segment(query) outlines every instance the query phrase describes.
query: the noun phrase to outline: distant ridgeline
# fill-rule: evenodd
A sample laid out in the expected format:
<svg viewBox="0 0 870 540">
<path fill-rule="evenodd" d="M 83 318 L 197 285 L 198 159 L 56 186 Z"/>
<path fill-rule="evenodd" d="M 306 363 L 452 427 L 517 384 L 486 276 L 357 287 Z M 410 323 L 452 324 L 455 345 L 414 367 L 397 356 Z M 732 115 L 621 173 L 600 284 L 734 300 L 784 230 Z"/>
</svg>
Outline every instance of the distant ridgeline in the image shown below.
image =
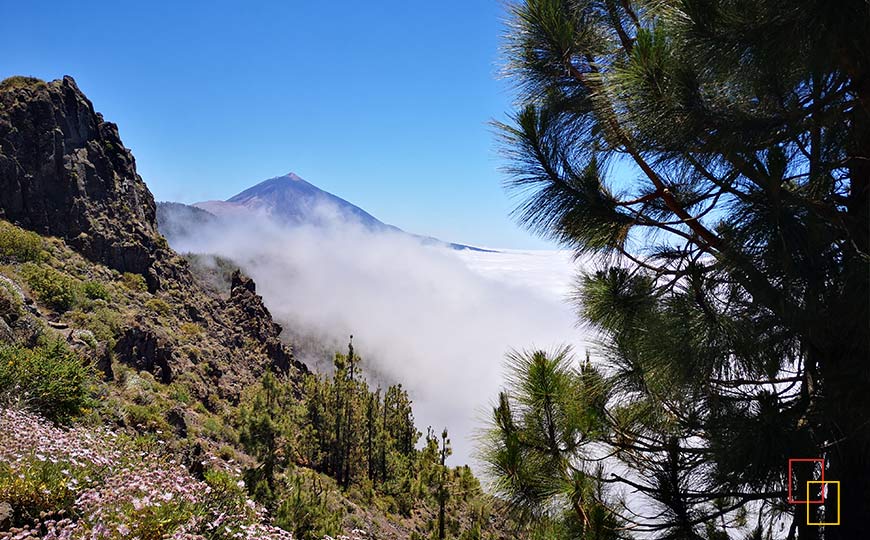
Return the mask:
<svg viewBox="0 0 870 540">
<path fill-rule="evenodd" d="M 50 82 L 15 76 L 0 83 L 0 539 L 8 540 L 28 526 L 40 536 L 86 537 L 101 531 L 112 537 L 160 538 L 174 535 L 221 538 L 311 538 L 347 533 L 385 538 L 426 538 L 443 534 L 456 538 L 516 538 L 496 500 L 484 495 L 468 467 L 448 469 L 449 439 L 429 432 L 421 449 L 408 394 L 399 385 L 373 390 L 365 384 L 354 350 L 335 355 L 332 376 L 315 375 L 295 359 L 253 284 L 227 260 L 215 267 L 216 277 L 193 271 L 187 260 L 174 253 L 157 229 L 157 207 L 115 125 L 103 120 L 70 77 Z M 207 212 L 180 206 L 165 206 L 173 212 L 188 212 L 188 223 L 213 219 Z"/>
<path fill-rule="evenodd" d="M 354 225 L 374 234 L 383 233 L 405 235 L 427 245 L 447 247 L 456 250 L 491 251 L 462 244 L 445 242 L 432 237 L 407 233 L 397 227 L 382 222 L 358 206 L 317 187 L 291 172 L 283 176 L 272 178 L 255 185 L 224 201 L 205 201 L 190 205 L 168 202 L 158 202 L 157 214 L 160 231 L 172 244 L 176 238 L 199 233 L 204 228 L 220 220 L 245 219 L 255 215 L 267 217 L 278 224 L 286 226 L 311 225 L 324 228 Z"/>
</svg>

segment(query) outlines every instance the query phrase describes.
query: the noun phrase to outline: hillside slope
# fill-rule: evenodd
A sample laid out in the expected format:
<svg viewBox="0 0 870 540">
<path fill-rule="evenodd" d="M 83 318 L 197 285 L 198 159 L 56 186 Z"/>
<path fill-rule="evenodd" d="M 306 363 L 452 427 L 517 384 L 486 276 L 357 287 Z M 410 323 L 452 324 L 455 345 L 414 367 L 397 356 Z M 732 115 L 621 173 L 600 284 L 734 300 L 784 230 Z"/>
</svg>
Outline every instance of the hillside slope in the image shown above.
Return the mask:
<svg viewBox="0 0 870 540">
<path fill-rule="evenodd" d="M 48 83 L 33 81 L 9 86 L 0 92 L 0 217 L 40 234 L 57 237 L 87 259 L 122 275 L 126 273 L 144 278 L 152 305 L 166 305 L 157 318 L 147 310 L 132 311 L 120 325 L 112 351 L 120 362 L 139 367 L 143 364 L 164 382 L 171 382 L 175 374 L 192 373 L 195 360 L 183 346 L 176 330 L 187 324 L 206 330 L 197 347 L 215 368 L 207 379 L 197 381 L 225 397 L 236 398 L 242 386 L 249 384 L 266 368 L 305 370 L 303 365 L 294 365 L 291 352 L 279 342 L 280 329 L 258 297 L 241 293 L 224 302 L 205 294 L 190 274 L 186 261 L 176 255 L 157 231 L 155 200 L 136 170 L 134 156 L 122 145 L 116 125 L 104 121 L 70 77 Z M 99 266 L 83 266 L 81 279 L 99 272 Z M 251 346 L 238 348 L 243 341 Z"/>
<path fill-rule="evenodd" d="M 453 493 L 448 514 L 452 538 L 506 538 L 506 526 L 497 502 L 485 496 L 467 467 L 448 471 L 434 459 L 432 450 L 418 450 L 409 399 L 400 386 L 389 389 L 393 408 L 405 404 L 388 419 L 402 430 L 402 449 L 387 431 L 388 405 L 358 374 L 331 380 L 311 374 L 280 339 L 282 328 L 274 322 L 251 280 L 227 266 L 228 290 L 216 290 L 224 281 L 192 272 L 189 262 L 172 251 L 157 230 L 155 204 L 115 126 L 103 120 L 71 78 L 50 82 L 18 77 L 0 82 L 0 539 L 65 536 L 76 539 L 109 530 L 122 536 L 134 530 L 142 538 L 290 538 L 289 530 L 305 540 L 362 528 L 355 536 L 398 539 L 430 537 L 437 509 L 436 485 Z M 369 476 L 364 475 L 361 433 L 354 441 L 331 433 L 332 419 L 345 414 L 363 426 L 363 408 L 369 407 Z M 373 483 L 372 445 L 376 439 L 381 449 L 383 478 Z M 238 516 L 239 522 L 215 528 L 225 515 Z M 331 468 L 328 455 L 344 456 L 341 468 Z M 383 409 L 384 427 L 373 422 Z M 262 472 L 271 462 L 268 486 Z"/>
</svg>

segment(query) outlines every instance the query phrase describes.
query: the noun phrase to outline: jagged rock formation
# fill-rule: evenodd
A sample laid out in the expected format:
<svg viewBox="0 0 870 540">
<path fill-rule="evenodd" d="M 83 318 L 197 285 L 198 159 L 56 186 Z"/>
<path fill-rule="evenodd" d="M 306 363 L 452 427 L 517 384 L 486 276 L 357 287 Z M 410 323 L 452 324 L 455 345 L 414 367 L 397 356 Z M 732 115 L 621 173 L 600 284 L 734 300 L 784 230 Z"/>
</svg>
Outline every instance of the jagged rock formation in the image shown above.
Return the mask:
<svg viewBox="0 0 870 540">
<path fill-rule="evenodd" d="M 130 151 L 122 145 L 116 124 L 104 121 L 70 76 L 48 83 L 20 78 L 21 83 L 0 91 L 0 217 L 39 233 L 61 237 L 87 258 L 123 272 L 144 274 L 152 290 L 158 288 L 161 271 L 154 266 L 171 257 L 156 227 L 154 199 L 136 170 L 135 161 Z"/>
<path fill-rule="evenodd" d="M 231 275 L 231 290 L 227 313 L 229 317 L 242 332 L 236 337 L 237 341 L 241 335 L 254 336 L 265 354 L 273 360 L 275 367 L 281 370 L 286 370 L 296 363 L 281 342 L 279 338 L 283 328 L 273 321 L 271 314 L 264 304 L 261 296 L 256 293 L 256 286 L 253 280 L 243 275 L 237 270 Z M 236 345 L 241 346 L 242 342 Z"/>
</svg>

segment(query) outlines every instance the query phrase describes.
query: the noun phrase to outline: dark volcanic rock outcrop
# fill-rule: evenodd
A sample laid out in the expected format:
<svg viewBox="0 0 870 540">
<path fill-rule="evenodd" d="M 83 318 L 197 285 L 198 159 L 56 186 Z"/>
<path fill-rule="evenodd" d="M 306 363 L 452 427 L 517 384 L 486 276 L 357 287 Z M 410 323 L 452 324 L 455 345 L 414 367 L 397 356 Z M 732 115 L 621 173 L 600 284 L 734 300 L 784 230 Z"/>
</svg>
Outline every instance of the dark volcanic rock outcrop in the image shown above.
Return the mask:
<svg viewBox="0 0 870 540">
<path fill-rule="evenodd" d="M 157 287 L 160 272 L 153 267 L 165 254 L 165 243 L 157 231 L 155 219 L 156 206 L 152 196 L 137 172 L 133 155 L 122 145 L 116 124 L 104 121 L 70 76 L 48 83 L 33 81 L 0 89 L 0 216 L 21 226 L 43 234 L 61 237 L 86 257 L 123 272 L 132 272 L 145 275 L 152 289 Z"/>
<path fill-rule="evenodd" d="M 141 370 L 149 372 L 165 384 L 171 383 L 173 376 L 173 349 L 170 341 L 165 332 L 160 329 L 138 324 L 130 326 L 126 329 L 116 344 L 114 350 L 120 361 Z"/>
<path fill-rule="evenodd" d="M 291 354 L 282 343 L 279 338 L 283 328 L 273 321 L 271 314 L 264 304 L 261 296 L 256 293 L 256 287 L 253 280 L 243 275 L 237 270 L 231 276 L 231 291 L 228 303 L 227 315 L 242 332 L 235 338 L 239 340 L 243 336 L 253 336 L 262 347 L 264 353 L 272 359 L 274 367 L 285 372 L 292 366 L 303 371 L 307 370 L 304 364 L 295 362 Z M 238 341 L 235 346 L 243 346 Z"/>
</svg>

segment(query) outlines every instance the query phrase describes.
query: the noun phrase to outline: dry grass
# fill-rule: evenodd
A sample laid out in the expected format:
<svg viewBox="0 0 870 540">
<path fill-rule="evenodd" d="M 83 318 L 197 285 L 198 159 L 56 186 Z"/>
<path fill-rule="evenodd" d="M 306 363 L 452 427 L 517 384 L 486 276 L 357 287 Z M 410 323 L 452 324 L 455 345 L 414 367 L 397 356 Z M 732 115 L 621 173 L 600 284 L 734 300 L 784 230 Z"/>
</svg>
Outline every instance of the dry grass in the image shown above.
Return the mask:
<svg viewBox="0 0 870 540">
<path fill-rule="evenodd" d="M 0 84 L 0 91 L 9 91 L 24 88 L 37 88 L 46 86 L 46 82 L 38 78 L 26 76 L 14 76 L 4 79 Z"/>
</svg>

